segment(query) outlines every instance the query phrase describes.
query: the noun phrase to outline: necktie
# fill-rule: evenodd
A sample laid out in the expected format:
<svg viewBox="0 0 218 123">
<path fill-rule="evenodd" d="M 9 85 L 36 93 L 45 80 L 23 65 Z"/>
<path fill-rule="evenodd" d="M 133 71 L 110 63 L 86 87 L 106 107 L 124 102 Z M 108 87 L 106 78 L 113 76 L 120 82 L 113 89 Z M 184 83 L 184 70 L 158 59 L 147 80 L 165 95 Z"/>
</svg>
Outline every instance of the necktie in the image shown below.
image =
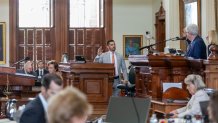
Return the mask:
<svg viewBox="0 0 218 123">
<path fill-rule="evenodd" d="M 188 46 L 186 56 L 189 56 L 191 50 L 192 44 L 191 42 Z"/>
<path fill-rule="evenodd" d="M 112 63 L 115 63 L 114 53 L 112 53 Z"/>
<path fill-rule="evenodd" d="M 40 76 L 42 76 L 42 70 L 40 70 Z"/>
</svg>

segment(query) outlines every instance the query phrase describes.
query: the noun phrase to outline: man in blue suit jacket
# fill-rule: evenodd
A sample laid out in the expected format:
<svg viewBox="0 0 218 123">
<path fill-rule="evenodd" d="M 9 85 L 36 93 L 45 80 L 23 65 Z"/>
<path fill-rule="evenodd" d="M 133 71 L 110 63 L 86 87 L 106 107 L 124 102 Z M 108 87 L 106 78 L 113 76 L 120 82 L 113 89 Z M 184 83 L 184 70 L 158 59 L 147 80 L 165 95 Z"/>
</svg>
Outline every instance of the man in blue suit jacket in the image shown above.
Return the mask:
<svg viewBox="0 0 218 123">
<path fill-rule="evenodd" d="M 113 63 L 115 67 L 115 74 L 113 86 L 113 96 L 119 96 L 119 94 L 120 90 L 118 88 L 117 90 L 117 85 L 120 84 L 120 77 L 121 71 L 122 69 L 124 80 L 125 84 L 126 83 L 128 82 L 128 78 L 126 66 L 125 62 L 123 58 L 123 56 L 116 52 L 115 53 L 116 47 L 115 42 L 114 40 L 111 40 L 107 41 L 107 47 L 109 51 L 104 53 L 103 52 L 102 48 L 101 46 L 98 50 L 98 54 L 95 59 L 94 62 L 105 63 Z"/>
<path fill-rule="evenodd" d="M 206 46 L 203 40 L 198 34 L 198 28 L 196 24 L 191 24 L 189 25 L 185 28 L 186 34 L 187 39 L 191 41 L 191 42 L 188 47 L 188 49 L 186 55 L 187 57 L 191 57 L 195 59 L 206 59 L 207 57 L 206 50 Z"/>
<path fill-rule="evenodd" d="M 55 74 L 46 74 L 43 78 L 42 82 L 41 93 L 32 101 L 27 104 L 22 115 L 21 116 L 20 123 L 46 123 L 47 121 L 47 100 L 52 96 L 57 93 L 61 90 L 62 90 L 62 86 L 63 84 L 62 80 L 59 75 Z"/>
</svg>

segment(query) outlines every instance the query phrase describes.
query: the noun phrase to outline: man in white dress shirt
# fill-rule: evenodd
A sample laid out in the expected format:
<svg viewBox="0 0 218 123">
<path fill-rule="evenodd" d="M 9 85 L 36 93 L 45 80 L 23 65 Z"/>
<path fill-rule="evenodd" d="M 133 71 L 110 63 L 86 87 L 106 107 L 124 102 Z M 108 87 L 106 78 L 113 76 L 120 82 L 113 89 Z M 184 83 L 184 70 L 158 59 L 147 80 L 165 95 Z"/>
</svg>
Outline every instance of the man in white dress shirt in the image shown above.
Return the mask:
<svg viewBox="0 0 218 123">
<path fill-rule="evenodd" d="M 44 67 L 44 64 L 40 59 L 37 63 L 37 68 L 38 68 L 35 72 L 37 76 L 37 81 L 40 82 L 41 82 L 42 77 L 46 74 L 49 73 L 48 70 L 47 71 Z"/>
<path fill-rule="evenodd" d="M 115 41 L 114 40 L 111 40 L 107 41 L 107 47 L 109 51 L 104 53 L 103 52 L 102 48 L 101 46 L 98 50 L 98 54 L 95 59 L 94 62 L 105 63 L 110 63 L 114 64 L 115 68 L 115 73 L 113 87 L 113 96 L 119 96 L 120 91 L 117 87 L 117 85 L 121 83 L 120 77 L 121 71 L 122 70 L 124 81 L 122 82 L 126 83 L 128 82 L 128 78 L 126 66 L 125 62 L 122 55 L 121 55 L 115 51 L 116 49 Z"/>
</svg>

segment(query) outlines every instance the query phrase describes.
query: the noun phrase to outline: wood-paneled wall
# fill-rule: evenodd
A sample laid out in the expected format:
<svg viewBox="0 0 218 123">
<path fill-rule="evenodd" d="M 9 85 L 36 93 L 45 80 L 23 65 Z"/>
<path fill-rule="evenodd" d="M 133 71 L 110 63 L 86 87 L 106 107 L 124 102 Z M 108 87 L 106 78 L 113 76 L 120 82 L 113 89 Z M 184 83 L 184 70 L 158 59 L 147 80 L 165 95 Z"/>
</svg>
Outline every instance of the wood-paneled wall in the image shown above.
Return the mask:
<svg viewBox="0 0 218 123">
<path fill-rule="evenodd" d="M 74 60 L 75 55 L 84 55 L 87 60 L 92 62 L 96 55 L 97 50 L 100 46 L 105 45 L 107 40 L 112 39 L 112 0 L 104 0 L 104 27 L 98 28 L 69 28 L 69 0 L 54 0 L 54 26 L 50 28 L 19 28 L 18 21 L 18 4 L 19 0 L 10 0 L 9 4 L 10 4 L 10 37 L 10 59 L 9 61 L 10 65 L 21 59 L 28 56 L 34 61 L 41 60 L 45 62 L 53 59 L 59 62 L 63 53 L 68 53 L 70 60 Z M 22 65 L 16 67 L 20 68 Z M 34 64 L 34 69 L 36 66 Z"/>
</svg>

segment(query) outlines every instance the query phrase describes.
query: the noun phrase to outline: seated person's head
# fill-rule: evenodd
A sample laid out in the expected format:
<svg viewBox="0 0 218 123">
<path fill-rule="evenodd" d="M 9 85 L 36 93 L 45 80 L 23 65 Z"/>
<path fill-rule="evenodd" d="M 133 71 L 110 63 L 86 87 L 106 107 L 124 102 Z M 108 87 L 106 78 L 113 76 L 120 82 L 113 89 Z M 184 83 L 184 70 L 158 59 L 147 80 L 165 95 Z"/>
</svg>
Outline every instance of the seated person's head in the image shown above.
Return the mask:
<svg viewBox="0 0 218 123">
<path fill-rule="evenodd" d="M 215 91 L 213 95 L 211 95 L 210 100 L 208 107 L 208 110 L 209 118 L 212 122 L 213 123 L 218 123 L 218 93 L 216 90 L 216 93 Z"/>
<path fill-rule="evenodd" d="M 85 123 L 88 116 L 89 115 L 90 115 L 92 111 L 92 107 L 88 102 L 85 95 L 77 89 L 73 87 L 68 87 L 56 95 L 52 97 L 49 101 L 48 106 L 48 119 L 49 123 Z"/>
<path fill-rule="evenodd" d="M 58 67 L 59 67 L 57 62 L 53 60 L 51 61 L 49 61 L 48 64 L 48 69 L 49 73 L 54 73 L 58 72 Z"/>
<path fill-rule="evenodd" d="M 187 38 L 191 41 L 195 39 L 194 38 L 198 35 L 198 26 L 195 24 L 189 24 L 185 29 L 185 33 Z"/>
<path fill-rule="evenodd" d="M 44 64 L 40 59 L 37 63 L 38 70 L 39 69 L 43 69 L 44 68 Z"/>
<path fill-rule="evenodd" d="M 32 72 L 33 70 L 33 65 L 32 67 L 33 63 L 32 61 L 27 61 L 24 65 L 24 70 L 28 73 Z"/>
<path fill-rule="evenodd" d="M 185 81 L 184 79 L 186 86 L 187 84 L 187 89 L 191 95 L 193 95 L 199 90 L 205 88 L 205 85 L 201 76 L 200 75 L 190 74 L 192 75 L 188 75 L 185 79 Z"/>
<path fill-rule="evenodd" d="M 47 100 L 52 96 L 59 92 L 61 89 L 62 91 L 63 85 L 62 87 L 63 83 L 63 82 L 61 78 L 56 74 L 49 74 L 51 73 L 47 74 L 43 77 L 42 82 L 41 92 L 45 99 Z"/>
</svg>

